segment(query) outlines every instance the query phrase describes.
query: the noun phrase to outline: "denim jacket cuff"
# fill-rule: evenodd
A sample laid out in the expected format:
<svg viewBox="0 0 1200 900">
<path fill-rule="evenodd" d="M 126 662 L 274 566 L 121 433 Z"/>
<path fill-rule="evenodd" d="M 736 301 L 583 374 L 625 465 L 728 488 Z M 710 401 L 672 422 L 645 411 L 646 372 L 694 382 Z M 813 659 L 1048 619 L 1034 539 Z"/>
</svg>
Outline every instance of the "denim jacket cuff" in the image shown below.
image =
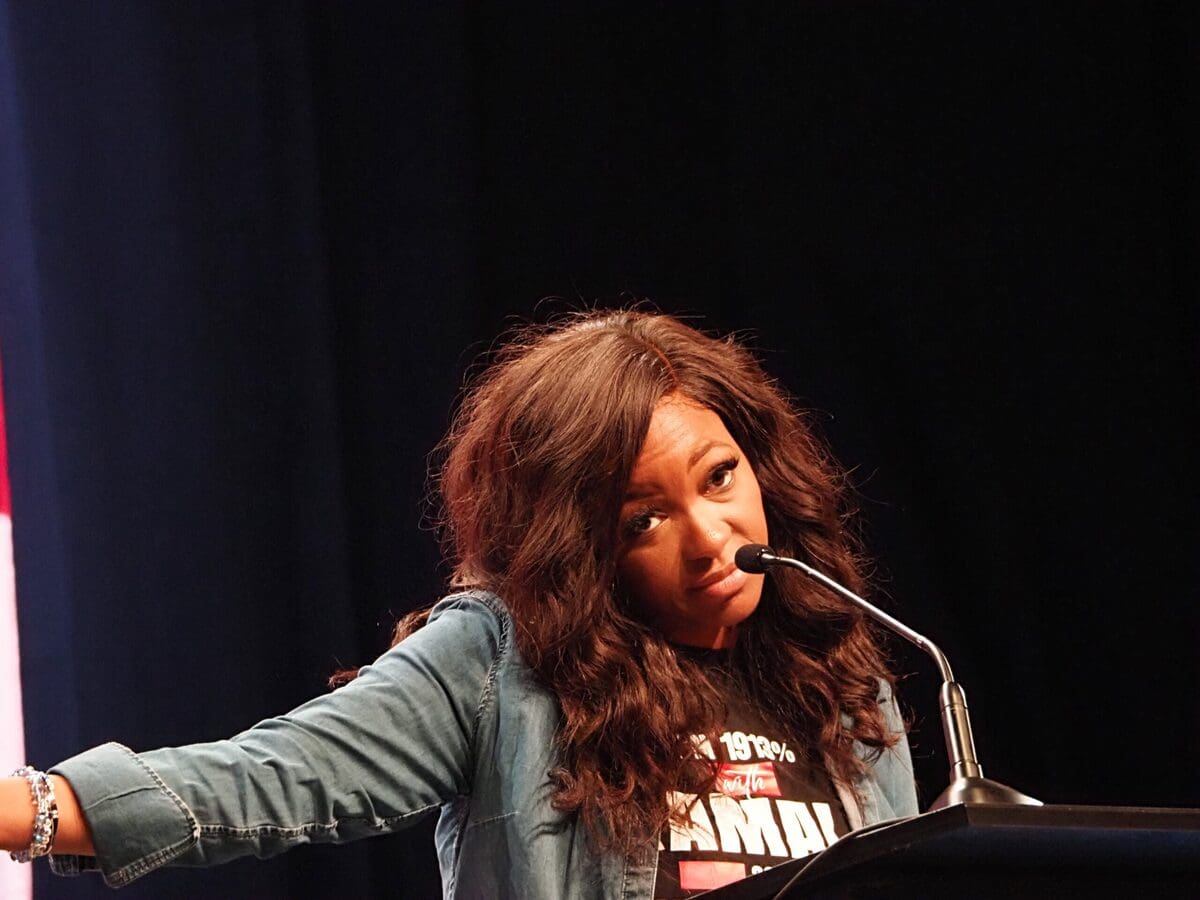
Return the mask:
<svg viewBox="0 0 1200 900">
<path fill-rule="evenodd" d="M 109 887 L 120 887 L 177 857 L 198 841 L 199 829 L 193 813 L 141 758 L 120 744 L 109 743 L 84 752 L 61 763 L 50 770 L 70 783 L 97 843 L 95 859 L 65 855 L 52 858 L 52 869 L 59 874 L 73 874 L 98 868 Z"/>
</svg>

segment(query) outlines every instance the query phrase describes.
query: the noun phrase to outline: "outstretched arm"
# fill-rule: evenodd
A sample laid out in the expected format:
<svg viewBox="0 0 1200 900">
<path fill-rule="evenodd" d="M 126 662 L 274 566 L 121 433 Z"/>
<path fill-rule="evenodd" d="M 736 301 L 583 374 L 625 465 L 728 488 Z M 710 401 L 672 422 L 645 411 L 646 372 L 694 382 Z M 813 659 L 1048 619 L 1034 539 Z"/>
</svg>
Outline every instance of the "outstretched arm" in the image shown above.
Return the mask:
<svg viewBox="0 0 1200 900">
<path fill-rule="evenodd" d="M 31 800 L 29 783 L 23 778 L 14 777 L 0 779 L 0 851 L 20 851 L 29 847 L 33 830 L 34 808 Z M 54 852 L 82 855 L 94 855 L 91 834 L 76 797 L 68 782 L 60 776 L 50 775 L 50 780 L 53 786 L 59 816 L 57 833 L 54 845 Z"/>
<path fill-rule="evenodd" d="M 398 830 L 471 789 L 474 733 L 484 704 L 489 703 L 492 671 L 507 640 L 496 599 L 460 594 L 438 603 L 428 625 L 385 654 L 350 684 L 224 741 L 136 753 L 116 743 L 101 745 L 56 765 L 50 772 L 71 809 L 53 849 L 56 870 L 68 875 L 98 867 L 109 886 L 121 886 L 164 864 L 212 865 L 243 855 L 268 856 L 310 841 L 345 841 Z M 0 797 L 4 847 L 27 848 L 33 812 L 28 784 L 16 778 L 17 789 Z"/>
</svg>

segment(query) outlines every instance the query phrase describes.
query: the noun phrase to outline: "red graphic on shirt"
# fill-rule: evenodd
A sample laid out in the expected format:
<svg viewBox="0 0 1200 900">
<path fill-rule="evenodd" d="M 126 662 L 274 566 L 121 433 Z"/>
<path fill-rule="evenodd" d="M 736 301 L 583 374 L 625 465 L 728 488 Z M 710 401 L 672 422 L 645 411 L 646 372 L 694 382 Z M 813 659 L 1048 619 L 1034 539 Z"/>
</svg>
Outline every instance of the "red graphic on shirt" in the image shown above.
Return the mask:
<svg viewBox="0 0 1200 900">
<path fill-rule="evenodd" d="M 746 877 L 746 866 L 740 862 L 684 860 L 679 862 L 680 887 L 685 890 L 707 890 L 722 887 Z"/>
<path fill-rule="evenodd" d="M 716 790 L 732 798 L 749 798 L 755 796 L 780 797 L 781 793 L 773 763 L 768 762 L 756 763 L 721 763 L 718 769 L 715 786 Z"/>
</svg>

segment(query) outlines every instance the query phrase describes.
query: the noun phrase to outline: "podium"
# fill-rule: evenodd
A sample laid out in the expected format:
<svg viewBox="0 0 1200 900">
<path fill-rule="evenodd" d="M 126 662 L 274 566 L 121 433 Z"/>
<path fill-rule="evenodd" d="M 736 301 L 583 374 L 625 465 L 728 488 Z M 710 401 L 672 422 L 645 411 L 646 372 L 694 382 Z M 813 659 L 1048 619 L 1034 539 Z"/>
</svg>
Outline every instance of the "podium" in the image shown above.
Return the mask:
<svg viewBox="0 0 1200 900">
<path fill-rule="evenodd" d="M 997 898 L 1016 900 L 1027 898 L 1195 898 L 1200 897 L 1200 810 L 1060 805 L 1035 806 L 962 804 L 852 833 L 816 856 L 793 861 L 700 896 L 708 900 L 803 900 L 811 898 Z"/>
</svg>

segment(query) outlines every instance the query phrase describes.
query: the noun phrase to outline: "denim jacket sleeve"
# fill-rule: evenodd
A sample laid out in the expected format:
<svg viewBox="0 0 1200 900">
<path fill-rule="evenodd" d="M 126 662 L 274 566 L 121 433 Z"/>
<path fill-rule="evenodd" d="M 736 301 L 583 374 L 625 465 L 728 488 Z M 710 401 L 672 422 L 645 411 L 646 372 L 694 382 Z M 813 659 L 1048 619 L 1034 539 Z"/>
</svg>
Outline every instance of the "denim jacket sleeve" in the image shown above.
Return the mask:
<svg viewBox="0 0 1200 900">
<path fill-rule="evenodd" d="M 886 726 L 898 741 L 891 747 L 881 750 L 855 743 L 855 752 L 869 765 L 865 773 L 852 787 L 838 782 L 835 785 L 851 828 L 856 830 L 885 820 L 916 815 L 919 811 L 911 756 L 904 723 L 897 700 L 888 682 L 880 678 L 877 700 L 882 709 Z M 848 728 L 853 720 L 843 714 L 843 722 Z"/>
<path fill-rule="evenodd" d="M 103 745 L 65 761 L 51 771 L 66 777 L 77 795 L 93 835 L 97 858 L 56 857 L 55 870 L 67 874 L 98 867 L 110 886 L 124 885 L 161 865 L 212 865 L 243 855 L 271 856 L 303 842 L 341 842 L 398 829 L 456 796 L 468 793 L 476 729 L 492 688 L 496 665 L 507 638 L 506 617 L 496 615 L 490 595 L 458 595 L 439 602 L 427 625 L 362 670 L 353 682 L 279 717 L 269 719 L 228 740 L 136 754 L 117 744 Z"/>
<path fill-rule="evenodd" d="M 875 765 L 878 772 L 877 780 L 891 813 L 891 817 L 910 817 L 919 813 L 912 759 L 903 719 L 897 699 L 886 682 L 882 682 L 878 701 L 884 708 L 885 720 L 890 731 L 898 737 L 898 741 L 894 746 L 883 752 Z"/>
</svg>

